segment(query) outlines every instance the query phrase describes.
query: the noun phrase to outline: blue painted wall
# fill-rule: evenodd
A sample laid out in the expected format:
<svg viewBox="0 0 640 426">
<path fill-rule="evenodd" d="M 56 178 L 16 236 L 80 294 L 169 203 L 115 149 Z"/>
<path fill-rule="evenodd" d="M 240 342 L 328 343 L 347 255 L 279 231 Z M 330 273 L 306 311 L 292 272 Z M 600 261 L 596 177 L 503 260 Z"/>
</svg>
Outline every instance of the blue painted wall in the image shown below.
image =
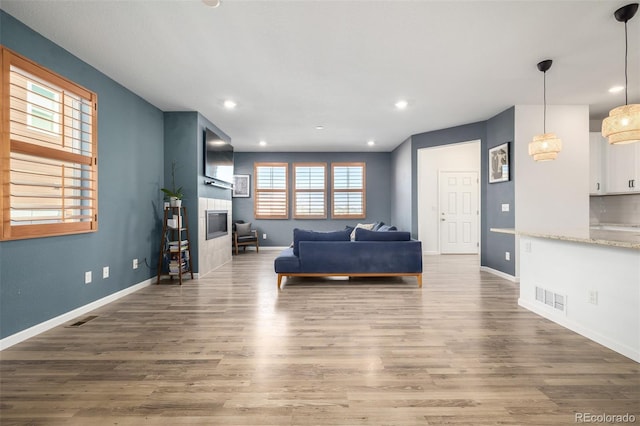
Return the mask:
<svg viewBox="0 0 640 426">
<path fill-rule="evenodd" d="M 99 196 L 98 200 L 99 228 L 97 232 L 70 236 L 43 238 L 4 242 L 0 242 L 0 338 L 3 338 L 143 281 L 155 275 L 161 221 L 159 215 L 162 209 L 162 198 L 159 188 L 163 185 L 164 169 L 164 133 L 162 112 L 95 69 L 30 29 L 4 12 L 0 10 L 0 37 L 3 45 L 23 55 L 97 93 L 99 106 L 98 119 L 98 158 Z M 93 271 L 93 283 L 84 285 L 85 271 Z M 110 278 L 102 280 L 102 269 L 105 265 L 110 267 Z M 132 258 L 140 259 L 140 266 L 136 271 L 132 269 Z M 151 267 L 145 265 L 144 258 Z"/>
<path fill-rule="evenodd" d="M 412 169 L 411 167 L 412 161 L 411 138 L 406 140 L 391 153 L 392 180 L 391 193 L 391 219 L 393 223 L 397 224 L 400 229 L 412 230 L 412 210 L 408 207 L 412 205 Z M 412 234 L 413 238 L 417 238 L 417 231 Z"/>
<path fill-rule="evenodd" d="M 481 243 L 481 265 L 515 276 L 516 253 L 515 248 L 515 235 L 502 234 L 488 231 L 492 228 L 515 228 L 515 188 L 516 168 L 513 145 L 515 128 L 515 108 L 512 107 L 486 121 L 487 147 L 482 149 L 483 181 L 485 190 L 482 197 L 483 201 L 483 233 Z M 510 181 L 491 184 L 488 183 L 488 149 L 506 142 L 510 142 Z M 502 203 L 508 203 L 510 207 L 510 212 L 501 212 Z M 507 251 L 511 253 L 511 259 L 507 262 L 504 255 Z"/>
<path fill-rule="evenodd" d="M 249 174 L 252 180 L 251 185 L 252 196 L 248 198 L 233 198 L 233 220 L 240 219 L 254 224 L 254 228 L 259 230 L 260 242 L 261 246 L 288 246 L 292 240 L 292 232 L 294 228 L 298 228 L 325 231 L 342 229 L 347 225 L 353 226 L 359 223 L 370 223 L 378 221 L 390 223 L 391 217 L 391 170 L 390 153 L 307 153 L 303 152 L 289 153 L 240 152 L 235 154 L 234 159 L 235 174 Z M 331 162 L 366 162 L 366 182 L 367 194 L 366 219 L 341 220 L 332 220 L 329 211 L 328 220 L 301 220 L 297 219 L 279 220 L 254 220 L 254 200 L 253 191 L 254 162 L 286 162 L 290 164 L 289 173 L 289 184 L 292 189 L 292 163 L 297 162 L 327 162 L 327 174 L 330 174 Z M 327 206 L 331 205 L 330 193 L 327 195 Z M 262 233 L 267 233 L 267 240 L 262 239 Z M 293 212 L 290 207 L 290 218 Z M 290 195 L 290 206 L 292 200 Z"/>
<path fill-rule="evenodd" d="M 203 152 L 204 140 L 204 129 L 208 128 L 214 131 L 223 139 L 230 143 L 231 138 L 198 112 L 164 112 L 164 132 L 165 136 L 164 153 L 164 164 L 165 170 L 164 177 L 167 187 L 171 187 L 171 163 L 176 160 L 176 187 L 183 187 L 184 193 L 183 205 L 187 210 L 188 214 L 189 234 L 192 241 L 191 252 L 194 272 L 199 272 L 198 257 L 199 250 L 197 240 L 199 234 L 198 207 L 198 197 L 225 199 L 231 199 L 231 190 L 205 185 Z"/>
<path fill-rule="evenodd" d="M 176 187 L 182 187 L 184 196 L 182 204 L 187 210 L 187 220 L 189 227 L 189 236 L 191 240 L 191 255 L 193 272 L 198 272 L 198 246 L 197 242 L 198 230 L 197 210 L 198 204 L 197 169 L 198 112 L 164 112 L 164 131 L 165 135 L 164 152 L 164 179 L 167 187 L 171 188 L 171 174 L 172 162 L 176 163 L 175 176 Z"/>
</svg>

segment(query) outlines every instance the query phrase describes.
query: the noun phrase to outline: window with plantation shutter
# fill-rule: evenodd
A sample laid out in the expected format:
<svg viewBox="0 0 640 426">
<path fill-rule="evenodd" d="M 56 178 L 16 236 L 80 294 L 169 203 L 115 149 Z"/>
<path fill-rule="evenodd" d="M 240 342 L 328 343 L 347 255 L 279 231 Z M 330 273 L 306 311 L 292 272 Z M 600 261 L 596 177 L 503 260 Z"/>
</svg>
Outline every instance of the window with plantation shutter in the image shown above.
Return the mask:
<svg viewBox="0 0 640 426">
<path fill-rule="evenodd" d="M 294 171 L 294 210 L 293 217 L 300 219 L 326 219 L 327 215 L 326 202 L 326 163 L 294 163 L 293 167 Z"/>
<path fill-rule="evenodd" d="M 358 219 L 366 217 L 366 188 L 365 163 L 332 163 L 332 218 L 341 218 Z"/>
<path fill-rule="evenodd" d="M 97 110 L 97 98 L 95 94 L 7 49 L 2 47 L 2 91 L 0 97 L 2 101 L 2 182 L 0 196 L 3 214 L 1 229 L 2 239 L 18 239 L 89 232 L 97 230 L 97 141 L 96 132 Z"/>
<path fill-rule="evenodd" d="M 288 163 L 254 163 L 254 193 L 255 197 L 254 204 L 254 217 L 257 219 L 288 219 Z"/>
</svg>

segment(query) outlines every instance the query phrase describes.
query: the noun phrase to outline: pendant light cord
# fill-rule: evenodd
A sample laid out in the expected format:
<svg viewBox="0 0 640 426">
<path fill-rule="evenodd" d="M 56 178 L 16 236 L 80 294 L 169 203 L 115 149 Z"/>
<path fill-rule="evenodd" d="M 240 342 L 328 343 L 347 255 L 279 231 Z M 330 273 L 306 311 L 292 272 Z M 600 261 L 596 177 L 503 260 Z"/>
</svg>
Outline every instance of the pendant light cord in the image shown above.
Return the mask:
<svg viewBox="0 0 640 426">
<path fill-rule="evenodd" d="M 627 22 L 625 19 L 625 74 L 625 105 L 628 105 L 628 63 L 627 65 L 628 57 L 628 41 L 627 26 Z"/>
<path fill-rule="evenodd" d="M 544 104 L 543 111 L 543 133 L 546 134 L 546 70 L 543 74 L 543 106 Z"/>
</svg>

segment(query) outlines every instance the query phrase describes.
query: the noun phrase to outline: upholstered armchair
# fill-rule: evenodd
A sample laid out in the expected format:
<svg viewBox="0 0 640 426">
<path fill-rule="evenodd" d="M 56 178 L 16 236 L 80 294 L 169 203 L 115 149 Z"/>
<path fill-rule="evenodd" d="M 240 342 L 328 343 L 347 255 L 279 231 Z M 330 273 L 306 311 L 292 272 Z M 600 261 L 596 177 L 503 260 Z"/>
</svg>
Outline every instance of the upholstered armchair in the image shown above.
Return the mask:
<svg viewBox="0 0 640 426">
<path fill-rule="evenodd" d="M 256 246 L 256 252 L 260 251 L 259 250 L 259 243 L 258 234 L 257 230 L 251 228 L 251 223 L 246 223 L 242 220 L 238 220 L 233 222 L 232 230 L 233 242 L 233 248 L 236 255 L 239 253 L 239 246 L 243 246 L 243 251 L 246 251 L 246 246 Z"/>
</svg>

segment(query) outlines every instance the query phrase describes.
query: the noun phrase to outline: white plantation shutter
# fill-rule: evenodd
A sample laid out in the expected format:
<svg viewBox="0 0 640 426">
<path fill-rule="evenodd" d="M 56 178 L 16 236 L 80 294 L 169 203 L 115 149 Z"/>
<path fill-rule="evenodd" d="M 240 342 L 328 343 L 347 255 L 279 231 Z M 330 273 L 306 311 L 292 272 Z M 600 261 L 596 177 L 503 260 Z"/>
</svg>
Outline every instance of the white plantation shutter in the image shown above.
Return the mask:
<svg viewBox="0 0 640 426">
<path fill-rule="evenodd" d="M 326 163 L 294 163 L 294 218 L 307 219 L 323 219 L 327 218 L 326 209 Z"/>
<path fill-rule="evenodd" d="M 288 219 L 288 163 L 254 163 L 254 185 L 255 189 L 254 216 L 257 219 Z"/>
<path fill-rule="evenodd" d="M 97 227 L 97 140 L 96 135 L 97 99 L 95 94 L 16 54 L 7 49 L 2 48 L 2 81 L 9 81 L 2 93 L 3 126 L 2 155 L 9 160 L 2 164 L 2 209 L 4 213 L 2 225 L 2 239 L 17 239 L 95 231 Z"/>
<path fill-rule="evenodd" d="M 366 218 L 366 190 L 365 163 L 332 163 L 332 218 Z"/>
</svg>

